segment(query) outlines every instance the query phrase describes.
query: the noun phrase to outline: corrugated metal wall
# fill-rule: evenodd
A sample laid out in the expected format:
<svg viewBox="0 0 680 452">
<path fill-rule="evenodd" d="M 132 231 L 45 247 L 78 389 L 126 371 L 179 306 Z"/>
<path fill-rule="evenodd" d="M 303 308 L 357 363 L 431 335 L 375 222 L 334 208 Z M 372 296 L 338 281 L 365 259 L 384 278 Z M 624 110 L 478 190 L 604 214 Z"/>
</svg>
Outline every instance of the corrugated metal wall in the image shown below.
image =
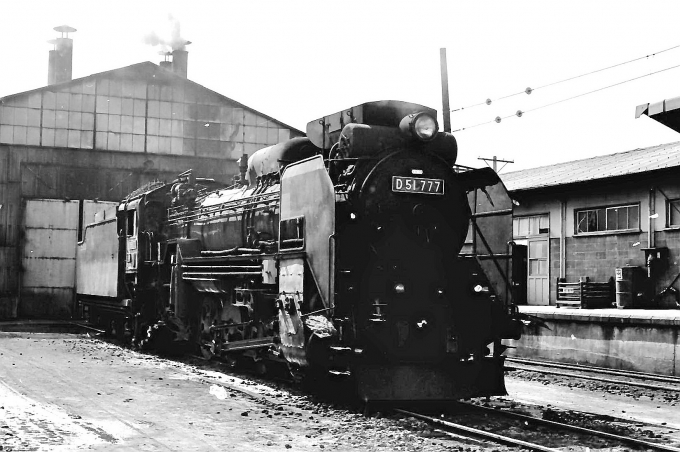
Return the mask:
<svg viewBox="0 0 680 452">
<path fill-rule="evenodd" d="M 79 201 L 54 200 L 35 199 L 26 201 L 24 208 L 24 230 L 21 289 L 21 302 L 18 307 L 18 317 L 28 317 L 69 318 L 74 310 L 75 268 L 75 260 L 79 219 Z"/>
<path fill-rule="evenodd" d="M 29 298 L 20 302 L 19 286 L 23 272 L 21 251 L 26 240 L 22 204 L 31 199 L 81 200 L 85 199 L 115 202 L 119 201 L 135 189 L 150 181 L 159 180 L 172 181 L 179 173 L 191 168 L 197 174 L 226 182 L 238 171 L 236 163 L 230 160 L 141 154 L 70 149 L 52 149 L 28 146 L 0 145 L 0 237 L 0 320 L 20 316 L 57 315 L 44 309 L 43 304 L 31 302 Z"/>
<path fill-rule="evenodd" d="M 17 305 L 19 281 L 19 254 L 18 250 L 19 238 L 21 187 L 18 167 L 13 164 L 12 154 L 0 148 L 0 318 L 13 318 L 17 316 Z"/>
</svg>

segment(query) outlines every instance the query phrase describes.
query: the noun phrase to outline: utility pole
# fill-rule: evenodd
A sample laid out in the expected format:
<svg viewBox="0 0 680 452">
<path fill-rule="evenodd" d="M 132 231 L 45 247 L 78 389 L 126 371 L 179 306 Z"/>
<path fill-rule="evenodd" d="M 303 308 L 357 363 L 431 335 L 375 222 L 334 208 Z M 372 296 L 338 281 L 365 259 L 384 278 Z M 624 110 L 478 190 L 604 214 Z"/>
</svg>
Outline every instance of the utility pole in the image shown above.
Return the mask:
<svg viewBox="0 0 680 452">
<path fill-rule="evenodd" d="M 498 159 L 496 155 L 491 158 L 486 158 L 480 157 L 477 159 L 482 160 L 486 162 L 488 166 L 488 162 L 491 161 L 492 163 L 491 168 L 497 173 L 501 171 L 506 165 L 510 163 L 514 163 L 514 161 L 508 160 Z M 499 162 L 502 163 L 506 163 L 498 170 L 497 166 Z"/>
<path fill-rule="evenodd" d="M 449 101 L 448 78 L 447 65 L 446 52 L 446 48 L 440 48 L 440 58 L 441 76 L 442 92 L 443 112 L 444 128 L 444 132 L 451 132 L 450 111 Z"/>
</svg>

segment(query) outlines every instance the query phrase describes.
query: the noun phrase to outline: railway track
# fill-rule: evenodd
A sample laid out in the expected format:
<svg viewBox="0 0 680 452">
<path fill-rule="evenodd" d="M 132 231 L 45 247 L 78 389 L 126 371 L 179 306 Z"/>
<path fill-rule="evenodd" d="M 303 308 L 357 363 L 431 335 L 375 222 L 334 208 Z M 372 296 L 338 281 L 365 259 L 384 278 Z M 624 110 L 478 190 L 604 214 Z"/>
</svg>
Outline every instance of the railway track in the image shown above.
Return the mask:
<svg viewBox="0 0 680 452">
<path fill-rule="evenodd" d="M 560 376 L 568 377 L 614 384 L 623 384 L 647 389 L 680 392 L 680 378 L 676 377 L 651 374 L 641 372 L 617 370 L 573 364 L 567 364 L 545 361 L 541 361 L 528 359 L 512 358 L 508 357 L 506 361 L 512 363 L 512 369 L 517 370 Z M 604 375 L 619 377 L 617 378 L 609 378 Z M 660 384 L 648 383 L 648 381 L 654 381 Z"/>
<path fill-rule="evenodd" d="M 680 452 L 680 448 L 663 444 L 650 442 L 633 438 L 544 419 L 504 410 L 483 407 L 466 403 L 460 404 L 472 411 L 478 411 L 493 416 L 500 416 L 512 419 L 527 425 L 543 426 L 553 430 L 571 431 L 586 437 L 595 438 L 601 438 L 628 446 L 632 446 L 646 450 L 659 451 Z M 515 447 L 521 447 L 528 450 L 544 452 L 560 452 L 561 448 L 552 447 L 523 440 L 510 436 L 484 430 L 415 412 L 401 409 L 394 409 L 400 414 L 422 420 L 440 428 L 440 432 L 453 436 L 469 436 Z"/>
</svg>

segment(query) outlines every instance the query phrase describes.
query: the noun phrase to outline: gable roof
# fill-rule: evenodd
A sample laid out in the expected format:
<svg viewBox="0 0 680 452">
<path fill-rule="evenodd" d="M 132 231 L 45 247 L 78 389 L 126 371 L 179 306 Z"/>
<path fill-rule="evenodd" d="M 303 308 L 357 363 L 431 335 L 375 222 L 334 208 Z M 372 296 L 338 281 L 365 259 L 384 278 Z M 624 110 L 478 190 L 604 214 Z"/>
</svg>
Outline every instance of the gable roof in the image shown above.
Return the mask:
<svg viewBox="0 0 680 452">
<path fill-rule="evenodd" d="M 155 79 L 161 81 L 178 83 L 177 82 L 185 83 L 206 91 L 220 98 L 227 103 L 231 103 L 238 107 L 249 111 L 274 122 L 285 128 L 290 129 L 292 133 L 304 136 L 304 132 L 267 115 L 251 108 L 239 102 L 225 96 L 204 86 L 178 75 L 151 62 L 147 61 L 128 66 L 93 74 L 58 84 L 44 86 L 39 88 L 9 95 L 0 98 L 0 105 L 6 101 L 18 96 L 22 96 L 45 90 L 56 89 L 61 89 L 82 83 L 87 80 L 96 79 L 109 76 L 124 78 L 140 78 Z"/>
<path fill-rule="evenodd" d="M 509 191 L 529 190 L 596 180 L 641 173 L 676 167 L 680 167 L 680 141 L 651 147 L 638 149 L 612 154 L 529 169 L 507 173 L 499 175 Z"/>
</svg>

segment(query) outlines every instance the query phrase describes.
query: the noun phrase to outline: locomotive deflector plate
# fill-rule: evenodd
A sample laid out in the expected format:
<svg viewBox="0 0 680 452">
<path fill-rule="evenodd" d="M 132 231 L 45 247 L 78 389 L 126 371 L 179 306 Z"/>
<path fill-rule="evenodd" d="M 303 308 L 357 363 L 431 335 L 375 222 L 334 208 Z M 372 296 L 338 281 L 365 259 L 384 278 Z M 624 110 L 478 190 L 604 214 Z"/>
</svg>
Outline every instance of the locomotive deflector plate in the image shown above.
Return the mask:
<svg viewBox="0 0 680 452">
<path fill-rule="evenodd" d="M 316 284 L 325 307 L 332 307 L 333 280 L 330 237 L 335 233 L 335 193 L 333 185 L 324 165 L 322 156 L 319 155 L 288 165 L 283 173 L 281 181 L 281 188 L 280 221 L 284 221 L 298 217 L 304 217 L 304 241 L 305 251 L 311 272 Z"/>
</svg>

